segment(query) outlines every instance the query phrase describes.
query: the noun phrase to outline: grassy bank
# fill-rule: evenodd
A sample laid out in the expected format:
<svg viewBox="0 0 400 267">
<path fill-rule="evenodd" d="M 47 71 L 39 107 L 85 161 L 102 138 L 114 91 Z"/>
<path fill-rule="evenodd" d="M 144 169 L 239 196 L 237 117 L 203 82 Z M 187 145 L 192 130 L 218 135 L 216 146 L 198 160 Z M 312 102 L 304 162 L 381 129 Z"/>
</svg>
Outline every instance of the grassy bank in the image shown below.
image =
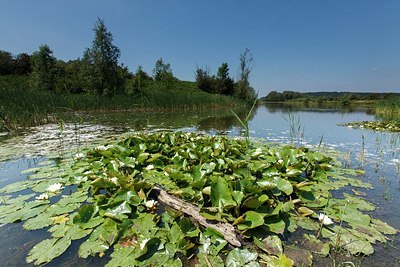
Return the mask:
<svg viewBox="0 0 400 267">
<path fill-rule="evenodd" d="M 111 97 L 94 94 L 73 94 L 61 93 L 50 91 L 42 91 L 28 90 L 14 85 L 12 89 L 0 87 L 0 129 L 16 130 L 19 127 L 24 127 L 37 125 L 49 122 L 58 121 L 61 117 L 65 120 L 71 119 L 76 111 L 113 110 L 176 110 L 180 109 L 189 110 L 198 110 L 203 109 L 242 106 L 247 104 L 242 101 L 232 97 L 208 93 L 195 89 L 192 83 L 187 82 L 178 81 L 168 85 L 158 84 L 146 88 L 146 90 L 135 92 L 129 95 L 116 95 Z"/>
<path fill-rule="evenodd" d="M 400 121 L 400 97 L 396 97 L 398 98 L 387 99 L 389 100 L 380 101 L 376 106 L 375 110 L 377 115 L 378 115 L 388 120 L 391 120 Z"/>
</svg>

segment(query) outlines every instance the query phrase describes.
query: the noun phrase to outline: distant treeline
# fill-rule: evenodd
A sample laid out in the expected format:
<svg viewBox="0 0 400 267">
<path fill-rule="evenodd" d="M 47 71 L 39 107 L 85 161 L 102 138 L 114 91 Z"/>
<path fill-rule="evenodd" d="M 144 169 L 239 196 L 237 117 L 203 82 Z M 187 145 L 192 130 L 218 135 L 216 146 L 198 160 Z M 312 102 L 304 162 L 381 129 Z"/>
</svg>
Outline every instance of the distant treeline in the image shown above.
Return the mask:
<svg viewBox="0 0 400 267">
<path fill-rule="evenodd" d="M 352 92 L 307 92 L 303 93 L 294 91 L 282 91 L 284 92 L 271 91 L 270 93 L 260 99 L 260 100 L 270 102 L 276 102 L 299 101 L 316 101 L 320 102 L 329 101 L 337 101 L 345 103 L 352 101 L 362 100 L 366 101 L 379 100 L 383 100 L 390 99 L 394 97 L 400 97 L 400 93 L 374 93 Z"/>
<path fill-rule="evenodd" d="M 106 27 L 103 20 L 98 19 L 93 30 L 95 35 L 90 47 L 84 50 L 82 58 L 66 61 L 55 58 L 52 51 L 48 45 L 41 45 L 38 50 L 31 55 L 24 53 L 14 56 L 9 52 L 0 50 L 0 87 L 11 89 L 16 86 L 26 89 L 66 92 L 70 94 L 91 93 L 107 96 L 112 96 L 117 94 L 132 95 L 137 95 L 146 90 L 167 90 L 176 85 L 178 80 L 174 75 L 170 64 L 166 62 L 161 58 L 156 61 L 151 74 L 146 73 L 140 65 L 134 73 L 130 72 L 127 67 L 119 63 L 121 51 L 113 43 L 113 37 Z M 240 56 L 239 61 L 240 70 L 239 77 L 235 82 L 229 75 L 229 65 L 223 62 L 216 75 L 210 75 L 207 69 L 196 68 L 195 87 L 200 90 L 210 93 L 226 95 L 250 101 L 255 98 L 255 93 L 249 82 L 252 59 L 251 52 L 247 49 Z"/>
</svg>

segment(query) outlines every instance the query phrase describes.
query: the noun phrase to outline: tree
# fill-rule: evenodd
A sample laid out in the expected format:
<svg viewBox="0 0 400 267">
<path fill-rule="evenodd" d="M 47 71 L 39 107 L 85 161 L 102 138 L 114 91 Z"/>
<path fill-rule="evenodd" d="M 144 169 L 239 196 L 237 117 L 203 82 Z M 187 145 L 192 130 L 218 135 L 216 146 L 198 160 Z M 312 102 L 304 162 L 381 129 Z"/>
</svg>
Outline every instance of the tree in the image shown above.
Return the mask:
<svg viewBox="0 0 400 267">
<path fill-rule="evenodd" d="M 32 88 L 39 90 L 54 90 L 56 85 L 56 67 L 55 69 L 56 60 L 53 55 L 53 51 L 49 47 L 49 46 L 45 44 L 40 46 L 38 51 L 34 52 L 32 55 L 32 67 L 31 82 Z"/>
<path fill-rule="evenodd" d="M 13 74 L 14 68 L 13 63 L 13 57 L 11 53 L 6 51 L 0 50 L 0 75 L 8 75 Z"/>
<path fill-rule="evenodd" d="M 227 63 L 222 63 L 222 64 L 218 69 L 216 77 L 219 92 L 226 95 L 233 95 L 234 93 L 234 83 L 233 79 L 229 76 L 229 68 Z"/>
<path fill-rule="evenodd" d="M 14 74 L 19 75 L 27 75 L 31 73 L 32 72 L 31 61 L 31 56 L 25 53 L 21 53 L 17 55 L 17 56 L 14 60 Z"/>
<path fill-rule="evenodd" d="M 197 86 L 200 90 L 207 92 L 213 92 L 213 77 L 210 76 L 209 69 L 207 68 L 203 69 L 199 67 L 197 67 L 196 70 L 196 76 L 195 78 Z"/>
<path fill-rule="evenodd" d="M 155 66 L 153 70 L 153 76 L 155 81 L 157 82 L 161 81 L 166 82 L 170 81 L 174 78 L 171 67 L 169 63 L 164 63 L 163 59 L 161 58 L 156 61 Z"/>
<path fill-rule="evenodd" d="M 250 86 L 249 79 L 251 71 L 251 66 L 253 59 L 252 54 L 251 54 L 249 49 L 247 47 L 244 52 L 240 55 L 240 69 L 238 81 L 237 81 L 235 89 L 235 95 L 241 99 L 250 100 L 255 99 L 256 95 L 253 88 Z"/>
<path fill-rule="evenodd" d="M 85 89 L 89 91 L 94 91 L 100 94 L 107 95 L 115 94 L 122 86 L 121 80 L 118 74 L 118 62 L 120 55 L 120 51 L 118 47 L 113 44 L 113 37 L 105 25 L 104 21 L 98 18 L 94 28 L 95 37 L 90 48 L 87 48 L 84 52 L 82 61 L 83 61 L 81 74 L 86 88 Z"/>
</svg>

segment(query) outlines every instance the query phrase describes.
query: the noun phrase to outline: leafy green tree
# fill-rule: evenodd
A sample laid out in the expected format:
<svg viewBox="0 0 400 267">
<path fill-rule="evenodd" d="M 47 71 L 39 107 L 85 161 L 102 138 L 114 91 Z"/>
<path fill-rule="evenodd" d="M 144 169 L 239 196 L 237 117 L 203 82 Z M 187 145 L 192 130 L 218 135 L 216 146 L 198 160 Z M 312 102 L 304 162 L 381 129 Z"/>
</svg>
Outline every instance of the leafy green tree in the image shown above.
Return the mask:
<svg viewBox="0 0 400 267">
<path fill-rule="evenodd" d="M 56 86 L 56 60 L 53 55 L 53 51 L 49 47 L 49 46 L 45 44 L 40 46 L 38 51 L 34 52 L 32 55 L 32 64 L 31 83 L 32 88 L 39 90 L 54 90 Z"/>
<path fill-rule="evenodd" d="M 8 75 L 13 74 L 14 68 L 13 63 L 13 57 L 11 53 L 6 51 L 0 50 L 0 75 Z"/>
<path fill-rule="evenodd" d="M 164 63 L 163 59 L 161 58 L 156 61 L 155 66 L 153 70 L 153 76 L 155 81 L 158 82 L 162 81 L 163 82 L 168 82 L 174 79 L 174 78 L 171 67 L 169 63 Z"/>
<path fill-rule="evenodd" d="M 75 59 L 77 60 L 72 60 L 65 62 L 61 60 L 57 60 L 56 64 L 57 72 L 57 82 L 56 89 L 59 91 L 67 91 L 70 93 L 79 93 L 83 92 L 83 85 L 80 74 L 81 67 L 82 63 L 80 59 Z"/>
<path fill-rule="evenodd" d="M 14 60 L 14 74 L 19 75 L 27 75 L 31 73 L 32 72 L 31 61 L 31 56 L 26 53 L 21 53 L 17 55 L 17 56 Z"/>
<path fill-rule="evenodd" d="M 111 32 L 107 28 L 103 20 L 102 21 L 99 17 L 94 28 L 95 37 L 90 48 L 87 48 L 84 52 L 82 61 L 83 61 L 81 73 L 85 86 L 85 90 L 92 91 L 105 95 L 112 95 L 122 88 L 122 82 L 119 76 L 119 67 L 118 62 L 120 55 L 120 51 L 118 47 L 113 44 L 113 37 Z"/>
<path fill-rule="evenodd" d="M 240 98 L 245 100 L 249 100 L 249 101 L 253 100 L 256 96 L 254 89 L 250 85 L 249 79 L 251 71 L 251 67 L 253 60 L 252 54 L 248 48 L 246 48 L 244 52 L 241 54 L 239 59 L 240 61 L 240 68 L 239 77 L 235 87 L 235 95 Z"/>
<path fill-rule="evenodd" d="M 204 69 L 197 66 L 195 74 L 197 76 L 195 77 L 197 88 L 198 88 L 203 91 L 208 92 L 212 92 L 214 91 L 213 84 L 213 78 L 214 77 L 210 76 L 209 69 L 207 68 Z"/>
<path fill-rule="evenodd" d="M 219 92 L 226 95 L 233 95 L 234 93 L 234 83 L 233 79 L 229 76 L 229 68 L 227 63 L 222 63 L 222 64 L 218 69 L 216 77 Z"/>
</svg>

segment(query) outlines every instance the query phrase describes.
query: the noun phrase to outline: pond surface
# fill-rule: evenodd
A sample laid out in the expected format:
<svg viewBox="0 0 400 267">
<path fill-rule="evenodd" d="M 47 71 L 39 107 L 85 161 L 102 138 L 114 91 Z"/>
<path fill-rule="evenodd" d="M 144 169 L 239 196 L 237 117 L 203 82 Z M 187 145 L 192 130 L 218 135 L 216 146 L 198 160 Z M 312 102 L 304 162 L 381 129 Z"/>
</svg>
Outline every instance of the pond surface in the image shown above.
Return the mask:
<svg viewBox="0 0 400 267">
<path fill-rule="evenodd" d="M 300 146 L 320 145 L 343 152 L 343 164 L 353 168 L 365 169 L 366 173 L 360 178 L 372 184 L 375 188 L 365 191 L 366 199 L 374 203 L 378 208 L 370 214 L 400 230 L 400 166 L 400 133 L 381 133 L 360 129 L 354 129 L 336 125 L 343 123 L 376 119 L 370 109 L 361 107 L 344 109 L 336 108 L 316 108 L 273 105 L 262 105 L 257 108 L 250 118 L 250 136 L 265 139 L 270 142 L 291 143 Z M 67 157 L 69 151 L 79 152 L 80 148 L 111 138 L 116 138 L 122 134 L 138 131 L 171 130 L 196 131 L 211 134 L 242 135 L 243 131 L 238 122 L 228 109 L 216 111 L 178 111 L 165 113 L 157 112 L 116 112 L 81 114 L 80 123 L 67 123 L 63 125 L 52 124 L 33 128 L 21 134 L 15 135 L 0 134 L 0 187 L 13 182 L 27 179 L 26 174 L 20 174 L 23 170 L 37 166 L 49 156 Z M 0 226 L 0 256 L 3 266 L 17 266 L 26 265 L 25 261 L 26 253 L 37 243 L 50 235 L 45 231 L 24 231 L 20 223 Z M 386 245 L 375 246 L 376 252 L 372 255 L 359 260 L 362 266 L 375 266 L 378 261 L 380 266 L 393 266 L 400 264 L 400 247 L 399 234 L 392 241 L 388 241 Z M 76 245 L 63 255 L 47 266 L 68 266 L 77 265 L 100 266 L 109 260 L 96 257 L 86 260 L 75 258 L 79 244 Z M 316 265 L 325 266 L 334 264 L 331 258 L 316 260 Z M 245 112 L 241 111 L 238 116 L 245 117 Z"/>
</svg>

